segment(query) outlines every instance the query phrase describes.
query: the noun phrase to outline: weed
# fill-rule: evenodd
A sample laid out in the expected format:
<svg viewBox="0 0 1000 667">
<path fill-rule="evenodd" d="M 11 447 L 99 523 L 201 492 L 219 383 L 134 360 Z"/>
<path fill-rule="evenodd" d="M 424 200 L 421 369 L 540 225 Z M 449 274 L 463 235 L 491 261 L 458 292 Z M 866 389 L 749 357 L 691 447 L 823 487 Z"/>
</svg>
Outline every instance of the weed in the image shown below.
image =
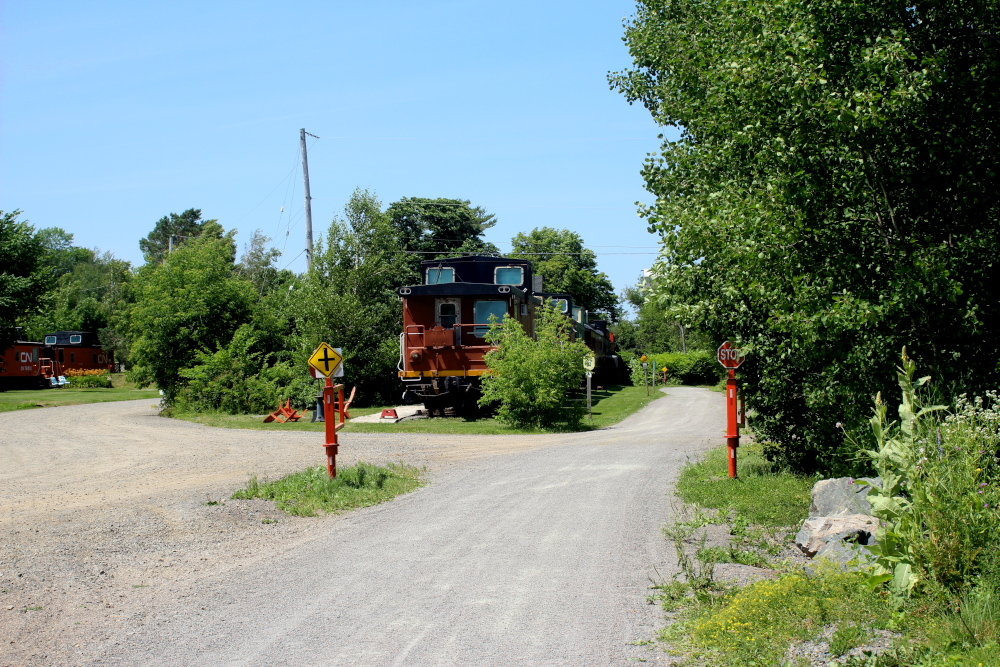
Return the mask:
<svg viewBox="0 0 1000 667">
<path fill-rule="evenodd" d="M 142 588 L 149 587 L 149 585 L 143 584 L 133 584 L 132 587 L 135 588 Z"/>
<path fill-rule="evenodd" d="M 855 648 L 865 643 L 871 635 L 871 632 L 856 624 L 847 623 L 836 629 L 830 639 L 829 645 L 831 654 L 838 656 L 842 655 Z"/>
<path fill-rule="evenodd" d="M 232 499 L 262 498 L 275 501 L 277 507 L 294 516 L 316 516 L 319 511 L 332 512 L 368 506 L 389 500 L 397 495 L 411 491 L 421 485 L 420 478 L 422 470 L 400 463 L 380 467 L 359 462 L 357 465 L 339 469 L 336 478 L 328 478 L 326 466 L 316 466 L 272 482 L 259 480 L 255 475 L 250 477 L 245 488 L 234 493 Z"/>
<path fill-rule="evenodd" d="M 261 520 L 262 525 L 263 524 L 274 524 L 278 523 L 278 520 L 272 518 L 266 517 Z"/>
<path fill-rule="evenodd" d="M 25 607 L 24 611 L 40 611 L 44 608 L 43 607 L 39 605 L 40 606 L 29 606 Z"/>
<path fill-rule="evenodd" d="M 223 504 L 225 504 L 220 501 L 214 500 L 209 500 L 201 504 L 208 506 L 218 506 Z"/>
</svg>

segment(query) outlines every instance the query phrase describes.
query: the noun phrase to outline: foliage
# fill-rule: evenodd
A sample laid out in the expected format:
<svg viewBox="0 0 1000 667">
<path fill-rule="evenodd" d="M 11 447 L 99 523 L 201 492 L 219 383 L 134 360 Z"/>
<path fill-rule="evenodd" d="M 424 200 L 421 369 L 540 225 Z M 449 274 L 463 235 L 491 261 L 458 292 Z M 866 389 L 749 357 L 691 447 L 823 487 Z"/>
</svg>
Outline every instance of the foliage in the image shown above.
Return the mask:
<svg viewBox="0 0 1000 667">
<path fill-rule="evenodd" d="M 876 630 L 888 627 L 892 621 L 892 609 L 884 600 L 860 585 L 863 575 L 830 567 L 810 576 L 797 572 L 785 574 L 775 579 L 754 582 L 730 596 L 720 605 L 709 606 L 664 632 L 665 637 L 687 642 L 689 647 L 709 651 L 709 663 L 736 666 L 781 665 L 789 648 L 795 642 L 819 638 L 831 626 L 837 627 L 840 637 L 835 633 L 833 642 L 842 650 L 847 650 L 873 636 Z M 850 640 L 846 637 L 848 628 L 857 628 Z"/>
<path fill-rule="evenodd" d="M 191 208 L 179 214 L 171 213 L 158 220 L 149 235 L 139 241 L 139 245 L 147 264 L 153 264 L 162 261 L 168 253 L 170 246 L 170 238 L 173 237 L 173 248 L 177 249 L 182 244 L 198 237 L 208 225 L 215 225 L 218 220 L 201 220 L 201 210 Z"/>
<path fill-rule="evenodd" d="M 492 321 L 485 340 L 496 348 L 484 355 L 489 373 L 483 377 L 480 405 L 499 404 L 495 417 L 502 424 L 521 427 L 533 426 L 545 429 L 566 429 L 578 427 L 586 409 L 581 402 L 568 400 L 570 393 L 579 388 L 584 378 L 583 360 L 590 352 L 582 342 L 571 340 L 572 322 L 551 307 L 539 307 L 534 339 L 530 338 L 517 320 L 505 315 L 503 322 Z"/>
<path fill-rule="evenodd" d="M 253 305 L 256 300 L 251 282 L 234 277 L 235 230 L 223 235 L 221 226 L 206 223 L 201 236 L 190 240 L 165 258 L 163 263 L 145 265 L 134 278 L 135 303 L 129 312 L 127 333 L 132 364 L 129 374 L 131 380 L 142 383 L 153 383 L 164 392 L 168 403 L 173 401 L 182 382 L 181 370 L 196 363 L 197 352 L 211 353 L 227 345 L 239 327 L 251 319 Z"/>
<path fill-rule="evenodd" d="M 662 302 L 653 289 L 653 278 L 644 275 L 637 285 L 626 288 L 623 292 L 623 300 L 636 311 L 635 320 L 622 319 L 612 328 L 616 336 L 616 342 L 620 349 L 649 353 L 676 352 L 686 353 L 690 349 L 707 349 L 715 346 L 712 341 L 688 324 L 676 319 L 675 314 Z"/>
<path fill-rule="evenodd" d="M 271 355 L 260 350 L 260 334 L 251 324 L 243 324 L 235 333 L 231 341 L 213 353 L 195 349 L 195 365 L 180 370 L 179 374 L 184 381 L 174 400 L 177 409 L 192 411 L 218 411 L 231 414 L 266 413 L 274 410 L 283 399 L 294 397 L 296 407 L 302 407 L 315 392 L 310 377 L 300 369 L 298 373 L 287 363 L 269 364 Z"/>
<path fill-rule="evenodd" d="M 518 233 L 512 240 L 511 257 L 530 260 L 535 276 L 542 275 L 544 292 L 571 294 L 574 304 L 592 312 L 591 319 L 603 318 L 617 321 L 621 314 L 619 302 L 609 278 L 597 269 L 596 254 L 583 246 L 582 236 L 568 229 L 558 230 L 548 227 L 540 227 L 526 233 Z"/>
<path fill-rule="evenodd" d="M 354 466 L 338 469 L 336 478 L 330 479 L 325 466 L 316 466 L 272 482 L 258 480 L 257 476 L 251 476 L 245 489 L 239 490 L 232 495 L 233 499 L 261 498 L 275 501 L 277 507 L 294 516 L 314 516 L 319 512 L 336 512 L 373 505 L 390 500 L 397 495 L 411 491 L 421 486 L 421 470 L 401 463 L 377 466 L 360 462 Z"/>
<path fill-rule="evenodd" d="M 674 318 L 691 323 L 716 340 L 734 339 L 750 354 L 741 371 L 756 433 L 779 444 L 781 460 L 802 470 L 830 469 L 846 465 L 839 421 L 852 430 L 864 424 L 867 397 L 886 389 L 891 352 L 908 343 L 944 386 L 963 381 L 970 392 L 982 391 L 996 374 L 1000 356 L 1000 292 L 993 287 L 1000 188 L 996 137 L 1000 135 L 1000 41 L 996 0 L 937 0 L 925 2 L 780 0 L 763 4 L 747 1 L 643 0 L 624 30 L 635 68 L 612 76 L 610 82 L 632 102 L 642 103 L 660 124 L 680 128 L 683 135 L 648 158 L 642 174 L 657 203 L 640 211 L 664 242 L 657 291 Z"/>
<path fill-rule="evenodd" d="M 110 374 L 106 370 L 101 372 L 82 375 L 70 375 L 67 371 L 67 376 L 72 387 L 79 388 L 112 388 L 112 379 Z"/>
<path fill-rule="evenodd" d="M 406 260 L 411 284 L 418 275 L 421 260 L 465 254 L 480 254 L 495 255 L 500 254 L 498 248 L 482 238 L 486 230 L 496 225 L 495 215 L 487 213 L 482 207 L 473 207 L 468 200 L 436 198 L 405 197 L 391 204 L 385 212 L 393 227 L 402 249 L 412 254 Z"/>
<path fill-rule="evenodd" d="M 344 210 L 344 219 L 334 218 L 325 239 L 317 241 L 312 271 L 304 277 L 294 297 L 295 303 L 292 316 L 297 332 L 294 351 L 296 363 L 304 365 L 308 356 L 321 341 L 342 349 L 345 357 L 345 382 L 357 387 L 358 405 L 394 403 L 400 390 L 396 370 L 399 352 L 398 337 L 402 327 L 400 306 L 394 289 L 407 274 L 407 259 L 402 253 L 397 231 L 375 195 L 366 190 L 355 190 Z"/>
<path fill-rule="evenodd" d="M 12 328 L 23 319 L 40 308 L 39 299 L 48 285 L 48 279 L 43 271 L 42 262 L 44 249 L 29 222 L 17 220 L 21 211 L 0 212 L 0 350 L 17 337 Z"/>
<path fill-rule="evenodd" d="M 649 366 L 647 371 L 650 383 L 655 385 L 662 382 L 662 368 L 667 367 L 667 384 L 704 385 L 716 385 L 723 376 L 721 368 L 714 356 L 708 352 L 699 350 L 686 353 L 664 353 L 647 355 Z M 631 353 L 623 353 L 622 356 L 629 368 L 631 381 L 636 386 L 644 386 L 645 381 L 643 368 L 639 356 Z"/>
<path fill-rule="evenodd" d="M 984 555 L 994 549 L 996 535 L 1000 532 L 1000 466 L 996 457 L 1000 443 L 1000 415 L 995 408 L 996 394 L 989 395 L 993 406 L 984 406 L 982 402 L 961 401 L 956 412 L 940 424 L 931 416 L 943 406 L 923 406 L 917 393 L 931 378 L 914 379 L 916 364 L 903 350 L 903 367 L 897 375 L 903 398 L 898 410 L 899 422 L 888 422 L 886 404 L 878 396 L 871 424 L 876 447 L 864 453 L 870 457 L 881 480 L 881 487 L 873 487 L 868 495 L 873 515 L 881 519 L 875 544 L 869 548 L 877 557 L 871 581 L 872 585 L 887 582 L 896 596 L 908 595 L 923 578 L 954 593 L 969 585 L 981 568 Z"/>
</svg>

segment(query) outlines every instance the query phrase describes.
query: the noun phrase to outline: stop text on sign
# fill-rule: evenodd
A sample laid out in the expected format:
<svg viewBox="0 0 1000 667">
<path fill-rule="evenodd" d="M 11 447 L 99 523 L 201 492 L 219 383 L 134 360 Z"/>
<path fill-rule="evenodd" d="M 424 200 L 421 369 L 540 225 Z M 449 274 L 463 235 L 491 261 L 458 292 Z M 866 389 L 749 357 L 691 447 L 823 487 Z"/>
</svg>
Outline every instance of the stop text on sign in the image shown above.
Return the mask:
<svg viewBox="0 0 1000 667">
<path fill-rule="evenodd" d="M 717 356 L 718 360 L 722 366 L 728 369 L 737 369 L 743 362 L 745 357 L 740 349 L 735 347 L 728 341 L 725 341 L 718 349 Z"/>
</svg>

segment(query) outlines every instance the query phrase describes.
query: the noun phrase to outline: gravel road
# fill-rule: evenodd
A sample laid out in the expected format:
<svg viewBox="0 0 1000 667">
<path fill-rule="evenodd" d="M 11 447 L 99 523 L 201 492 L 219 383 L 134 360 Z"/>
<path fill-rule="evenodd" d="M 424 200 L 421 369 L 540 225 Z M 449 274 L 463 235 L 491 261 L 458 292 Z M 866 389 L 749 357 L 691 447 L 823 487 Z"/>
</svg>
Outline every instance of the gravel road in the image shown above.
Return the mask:
<svg viewBox="0 0 1000 667">
<path fill-rule="evenodd" d="M 723 396 L 703 389 L 678 387 L 615 427 L 582 434 L 531 436 L 480 436 L 460 443 L 454 436 L 342 434 L 338 463 L 403 461 L 427 466 L 429 485 L 388 503 L 338 516 L 292 519 L 263 501 L 227 500 L 250 473 L 273 477 L 322 462 L 321 434 L 224 430 L 159 417 L 149 400 L 0 413 L 0 665 L 611 665 L 666 659 L 643 644 L 664 623 L 658 607 L 646 604 L 649 577 L 670 576 L 677 564 L 659 529 L 670 514 L 672 482 L 685 459 L 719 442 L 724 424 Z"/>
</svg>

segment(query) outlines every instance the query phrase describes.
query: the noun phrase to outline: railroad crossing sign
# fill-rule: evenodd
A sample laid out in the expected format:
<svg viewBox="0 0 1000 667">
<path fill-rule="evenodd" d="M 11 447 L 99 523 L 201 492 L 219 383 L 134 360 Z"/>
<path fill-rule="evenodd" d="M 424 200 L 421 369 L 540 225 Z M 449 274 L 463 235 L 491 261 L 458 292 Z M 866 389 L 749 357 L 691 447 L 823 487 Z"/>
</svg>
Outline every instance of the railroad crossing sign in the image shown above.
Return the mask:
<svg viewBox="0 0 1000 667">
<path fill-rule="evenodd" d="M 343 362 L 344 358 L 341 353 L 340 349 L 336 349 L 322 341 L 308 360 L 309 365 L 319 373 L 325 377 L 335 376 L 339 377 L 343 375 Z"/>
<path fill-rule="evenodd" d="M 717 357 L 721 365 L 728 369 L 733 370 L 738 368 L 743 362 L 745 358 L 741 350 L 735 347 L 727 340 L 718 348 Z"/>
<path fill-rule="evenodd" d="M 595 369 L 596 365 L 596 361 L 595 357 L 592 353 L 585 356 L 583 360 L 583 366 L 586 371 L 591 372 Z"/>
</svg>

